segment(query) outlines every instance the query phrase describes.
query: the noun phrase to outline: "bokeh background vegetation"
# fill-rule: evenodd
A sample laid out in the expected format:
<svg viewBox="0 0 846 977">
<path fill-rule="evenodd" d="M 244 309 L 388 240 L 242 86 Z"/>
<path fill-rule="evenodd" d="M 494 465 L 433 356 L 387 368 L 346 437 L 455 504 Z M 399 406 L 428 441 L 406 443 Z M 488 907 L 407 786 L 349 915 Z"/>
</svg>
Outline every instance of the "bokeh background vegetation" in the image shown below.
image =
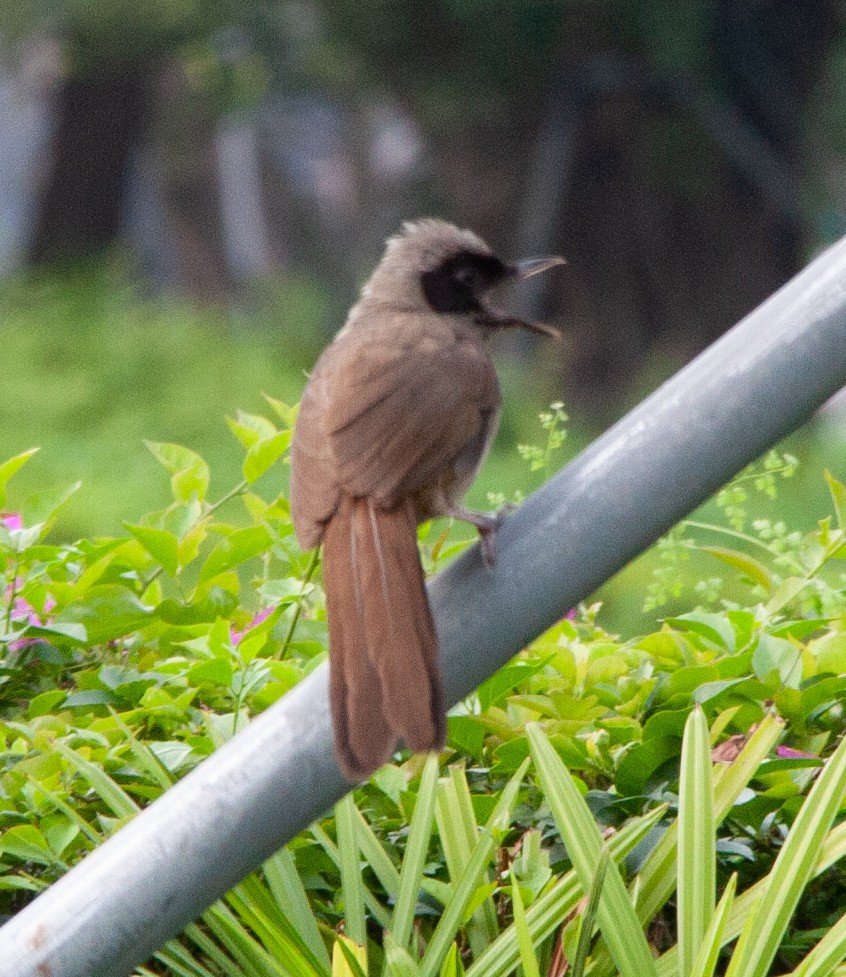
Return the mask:
<svg viewBox="0 0 846 977">
<path fill-rule="evenodd" d="M 387 236 L 406 218 L 433 213 L 473 227 L 507 255 L 562 252 L 570 265 L 511 298 L 516 308 L 558 323 L 567 339 L 554 347 L 531 339 L 497 345 L 507 399 L 502 432 L 471 501 L 527 487 L 516 445 L 533 437 L 539 410 L 562 399 L 572 419 L 562 461 L 775 289 L 844 229 L 846 26 L 842 5 L 830 0 L 686 0 L 678 3 L 565 0 L 442 0 L 436 3 L 323 0 L 142 4 L 110 0 L 23 0 L 0 10 L 0 349 L 0 457 L 38 445 L 44 450 L 18 477 L 19 495 L 56 492 L 82 478 L 56 530 L 67 538 L 119 530 L 121 522 L 165 503 L 164 489 L 143 439 L 184 442 L 202 453 L 224 487 L 237 473 L 239 452 L 222 419 L 239 409 L 260 410 L 262 391 L 294 402 L 319 349 L 337 328 Z M 786 446 L 804 464 L 763 513 L 810 527 L 825 511 L 824 466 L 844 476 L 844 415 L 833 406 Z M 617 626 L 639 611 L 646 559 L 603 591 L 609 623 Z"/>
</svg>

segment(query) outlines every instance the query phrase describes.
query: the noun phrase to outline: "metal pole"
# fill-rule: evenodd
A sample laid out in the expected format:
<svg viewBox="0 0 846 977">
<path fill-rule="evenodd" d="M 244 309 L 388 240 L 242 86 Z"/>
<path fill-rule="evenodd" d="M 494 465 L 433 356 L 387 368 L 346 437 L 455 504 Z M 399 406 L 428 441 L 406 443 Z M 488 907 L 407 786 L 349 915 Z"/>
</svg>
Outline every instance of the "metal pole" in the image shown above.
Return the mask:
<svg viewBox="0 0 846 977">
<path fill-rule="evenodd" d="M 448 701 L 457 702 L 534 637 L 624 565 L 751 460 L 807 419 L 822 402 L 846 383 L 846 242 L 844 238 L 593 444 L 510 517 L 499 535 L 499 562 L 492 573 L 482 567 L 477 550 L 470 551 L 432 582 L 430 592 L 441 641 Z M 326 669 L 317 671 L 0 929 L 0 977 L 122 977 L 334 803 L 348 790 L 333 762 L 326 696 Z"/>
</svg>

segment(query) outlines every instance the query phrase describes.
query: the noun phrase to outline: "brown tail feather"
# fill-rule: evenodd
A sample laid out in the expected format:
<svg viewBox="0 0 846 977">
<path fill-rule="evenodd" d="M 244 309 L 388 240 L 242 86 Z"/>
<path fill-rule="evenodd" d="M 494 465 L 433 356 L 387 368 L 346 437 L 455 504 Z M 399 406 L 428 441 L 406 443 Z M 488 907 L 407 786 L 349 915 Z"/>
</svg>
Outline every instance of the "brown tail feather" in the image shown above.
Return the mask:
<svg viewBox="0 0 846 977">
<path fill-rule="evenodd" d="M 378 510 L 367 499 L 344 499 L 326 530 L 323 561 L 329 619 L 331 673 L 331 703 L 337 751 L 344 773 L 356 779 L 366 776 L 387 760 L 399 736 L 415 752 L 442 748 L 445 737 L 445 708 L 437 655 L 437 639 L 426 595 L 416 540 L 416 520 L 410 503 L 391 511 Z"/>
</svg>

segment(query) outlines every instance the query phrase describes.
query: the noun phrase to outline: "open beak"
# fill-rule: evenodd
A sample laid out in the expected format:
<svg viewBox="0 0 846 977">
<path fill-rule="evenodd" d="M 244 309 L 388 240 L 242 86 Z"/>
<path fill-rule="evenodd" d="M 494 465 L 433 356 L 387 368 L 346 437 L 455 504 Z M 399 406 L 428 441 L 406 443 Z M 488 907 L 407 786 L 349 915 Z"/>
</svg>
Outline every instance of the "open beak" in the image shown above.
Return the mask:
<svg viewBox="0 0 846 977">
<path fill-rule="evenodd" d="M 508 316 L 497 320 L 495 325 L 499 328 L 523 328 L 536 333 L 555 339 L 559 339 L 563 336 L 559 330 L 546 324 Z"/>
<path fill-rule="evenodd" d="M 553 268 L 567 263 L 563 257 L 557 256 L 552 257 L 532 258 L 519 261 L 512 266 L 512 273 L 518 282 Z M 546 324 L 524 320 L 516 317 L 505 316 L 499 323 L 499 328 L 523 328 L 542 335 L 557 339 L 561 339 L 561 332 L 553 327 Z"/>
<path fill-rule="evenodd" d="M 523 280 L 550 269 L 557 266 L 567 264 L 566 259 L 560 256 L 554 256 L 550 257 L 525 259 L 517 263 L 514 267 L 515 275 L 518 280 Z"/>
</svg>

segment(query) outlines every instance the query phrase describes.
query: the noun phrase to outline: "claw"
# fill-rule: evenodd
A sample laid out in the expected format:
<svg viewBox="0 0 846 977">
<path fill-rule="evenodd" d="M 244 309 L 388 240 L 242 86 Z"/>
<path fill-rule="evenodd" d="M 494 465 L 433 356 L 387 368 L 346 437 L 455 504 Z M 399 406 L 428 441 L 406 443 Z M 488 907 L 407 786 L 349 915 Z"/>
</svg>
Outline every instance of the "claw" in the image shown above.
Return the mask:
<svg viewBox="0 0 846 977">
<path fill-rule="evenodd" d="M 479 527 L 481 554 L 483 563 L 488 570 L 492 570 L 496 562 L 496 532 L 501 520 L 492 520 L 492 525 L 483 528 Z"/>
<path fill-rule="evenodd" d="M 496 563 L 496 532 L 505 520 L 507 514 L 515 508 L 512 504 L 507 504 L 494 514 L 481 513 L 459 507 L 449 510 L 446 514 L 450 516 L 470 523 L 476 527 L 479 533 L 482 561 L 488 570 L 493 569 Z"/>
</svg>

